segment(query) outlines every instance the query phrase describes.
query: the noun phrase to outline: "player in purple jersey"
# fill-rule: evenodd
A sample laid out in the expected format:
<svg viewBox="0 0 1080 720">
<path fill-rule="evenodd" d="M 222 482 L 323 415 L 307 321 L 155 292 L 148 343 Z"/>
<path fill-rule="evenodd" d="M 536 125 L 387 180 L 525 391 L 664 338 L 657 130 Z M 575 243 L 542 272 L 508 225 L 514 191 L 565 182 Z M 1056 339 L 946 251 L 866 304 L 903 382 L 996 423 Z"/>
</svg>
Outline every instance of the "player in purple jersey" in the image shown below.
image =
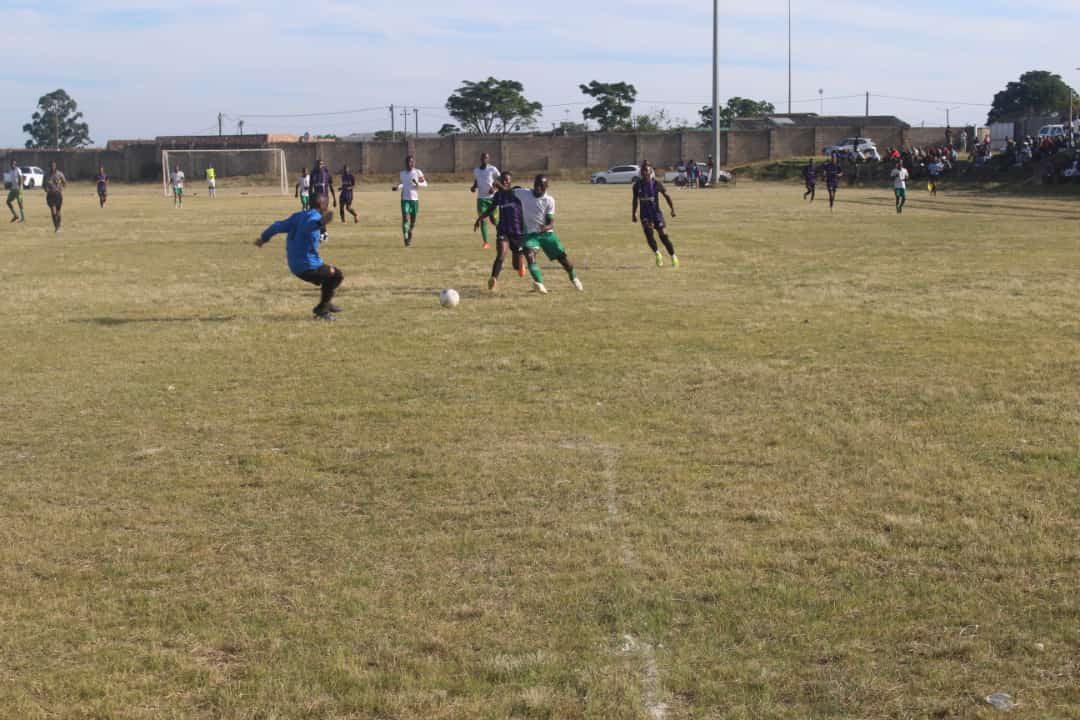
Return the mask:
<svg viewBox="0 0 1080 720">
<path fill-rule="evenodd" d="M 109 178 L 103 167 L 99 167 L 99 172 L 95 178 L 97 192 L 99 199 L 99 204 L 101 208 L 104 208 L 107 200 L 107 195 Z"/>
<path fill-rule="evenodd" d="M 843 170 L 839 163 L 839 159 L 837 154 L 833 153 L 829 161 L 822 166 L 822 171 L 824 171 L 826 178 L 826 185 L 828 193 L 830 211 L 834 206 L 836 194 L 839 184 L 839 178 L 843 176 Z"/>
<path fill-rule="evenodd" d="M 310 175 L 310 197 L 314 197 L 321 194 L 326 195 L 331 199 L 333 207 L 337 207 L 337 200 L 333 185 L 333 177 L 325 161 L 319 159 L 316 164 L 315 168 Z"/>
<path fill-rule="evenodd" d="M 345 213 L 348 212 L 353 217 L 354 223 L 358 223 L 358 216 L 352 207 L 354 196 L 355 178 L 350 172 L 347 164 L 342 167 L 339 195 L 340 204 L 339 208 L 342 223 L 345 223 Z"/>
<path fill-rule="evenodd" d="M 632 222 L 638 222 L 640 208 L 640 222 L 650 249 L 654 252 L 657 267 L 663 267 L 663 260 L 654 235 L 658 234 L 660 239 L 671 258 L 672 266 L 678 270 L 679 261 L 672 243 L 666 231 L 666 224 L 659 201 L 661 196 L 667 201 L 672 217 L 677 217 L 672 200 L 662 183 L 656 180 L 654 167 L 648 161 L 644 161 L 641 166 L 640 177 L 635 179 L 633 185 Z"/>
<path fill-rule="evenodd" d="M 505 171 L 500 174 L 498 181 L 492 187 L 495 191 L 490 203 L 479 216 L 474 224 L 474 232 L 481 230 L 486 219 L 494 222 L 495 215 L 498 214 L 496 247 L 497 253 L 488 283 L 489 290 L 494 292 L 508 249 L 512 254 L 513 264 L 521 277 L 525 276 L 526 269 L 523 259 L 523 243 L 524 227 L 522 206 L 512 187 L 512 172 Z"/>
<path fill-rule="evenodd" d="M 804 200 L 809 199 L 812 203 L 816 196 L 817 168 L 812 157 L 802 171 L 806 189 L 804 196 Z"/>
</svg>

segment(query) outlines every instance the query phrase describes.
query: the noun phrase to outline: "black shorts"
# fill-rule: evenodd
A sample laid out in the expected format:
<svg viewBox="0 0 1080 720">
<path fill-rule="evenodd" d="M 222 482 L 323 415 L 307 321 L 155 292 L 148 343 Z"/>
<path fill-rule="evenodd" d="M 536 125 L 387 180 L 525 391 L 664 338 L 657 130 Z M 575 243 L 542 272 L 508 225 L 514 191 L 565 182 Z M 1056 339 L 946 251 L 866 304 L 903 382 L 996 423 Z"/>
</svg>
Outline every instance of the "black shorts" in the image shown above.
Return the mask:
<svg viewBox="0 0 1080 720">
<path fill-rule="evenodd" d="M 353 202 L 353 190 L 341 190 L 339 197 L 339 202 L 343 205 L 351 205 Z"/>
<path fill-rule="evenodd" d="M 46 195 L 47 206 L 59 210 L 62 208 L 63 200 L 63 196 L 61 192 L 53 191 L 49 191 Z"/>
<path fill-rule="evenodd" d="M 666 228 L 666 224 L 662 215 L 659 214 L 651 217 L 641 216 L 640 221 L 643 229 L 647 232 L 649 229 L 653 229 L 661 231 Z"/>
<path fill-rule="evenodd" d="M 331 282 L 340 277 L 340 273 L 334 272 L 334 266 L 328 264 L 324 264 L 318 268 L 295 274 L 299 279 L 317 286 L 321 286 L 327 282 Z"/>
<path fill-rule="evenodd" d="M 105 187 L 98 187 L 97 190 L 98 195 L 102 197 L 106 197 L 107 195 L 107 188 Z"/>
</svg>

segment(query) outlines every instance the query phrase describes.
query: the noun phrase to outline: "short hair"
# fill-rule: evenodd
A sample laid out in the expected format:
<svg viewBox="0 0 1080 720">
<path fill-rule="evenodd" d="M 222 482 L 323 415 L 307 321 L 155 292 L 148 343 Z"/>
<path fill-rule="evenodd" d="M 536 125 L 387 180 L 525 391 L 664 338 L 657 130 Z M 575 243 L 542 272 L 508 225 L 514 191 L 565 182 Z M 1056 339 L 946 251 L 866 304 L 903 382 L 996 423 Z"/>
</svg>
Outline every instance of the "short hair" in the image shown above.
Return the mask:
<svg viewBox="0 0 1080 720">
<path fill-rule="evenodd" d="M 330 198 L 324 193 L 316 193 L 310 200 L 310 205 L 315 206 L 321 204 L 328 203 Z"/>
</svg>

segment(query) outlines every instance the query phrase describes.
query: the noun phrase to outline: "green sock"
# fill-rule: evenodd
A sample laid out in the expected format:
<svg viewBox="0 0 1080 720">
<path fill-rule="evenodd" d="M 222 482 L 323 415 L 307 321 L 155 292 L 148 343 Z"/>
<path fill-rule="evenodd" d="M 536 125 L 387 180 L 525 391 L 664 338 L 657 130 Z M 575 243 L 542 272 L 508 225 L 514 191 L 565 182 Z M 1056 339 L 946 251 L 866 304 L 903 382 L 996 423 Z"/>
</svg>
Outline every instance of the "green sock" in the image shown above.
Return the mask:
<svg viewBox="0 0 1080 720">
<path fill-rule="evenodd" d="M 481 224 L 481 232 L 484 244 L 488 244 L 488 236 L 487 223 L 485 222 Z"/>
<path fill-rule="evenodd" d="M 542 273 L 538 264 L 536 263 L 531 263 L 528 267 L 529 271 L 535 282 L 543 284 L 543 278 Z"/>
<path fill-rule="evenodd" d="M 576 279 L 577 278 L 576 269 L 577 268 L 571 268 L 571 269 L 567 271 L 570 279 L 572 281 Z"/>
<path fill-rule="evenodd" d="M 403 236 L 406 237 L 408 236 L 410 228 L 410 224 L 407 222 L 403 222 L 402 226 L 403 232 Z"/>
</svg>

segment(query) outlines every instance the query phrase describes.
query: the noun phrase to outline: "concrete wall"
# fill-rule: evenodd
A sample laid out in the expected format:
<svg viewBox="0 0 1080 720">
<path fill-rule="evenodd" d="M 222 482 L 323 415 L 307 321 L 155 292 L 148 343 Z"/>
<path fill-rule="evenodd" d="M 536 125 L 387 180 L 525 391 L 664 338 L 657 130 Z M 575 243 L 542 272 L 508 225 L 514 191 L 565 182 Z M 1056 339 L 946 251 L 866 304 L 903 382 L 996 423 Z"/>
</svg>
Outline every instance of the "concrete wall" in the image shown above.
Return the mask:
<svg viewBox="0 0 1080 720">
<path fill-rule="evenodd" d="M 477 165 L 481 152 L 489 152 L 495 165 L 521 173 L 608 168 L 615 165 L 637 163 L 647 159 L 659 168 L 673 167 L 681 160 L 705 161 L 711 152 L 711 133 L 700 129 L 674 133 L 570 135 L 561 137 L 541 136 L 419 138 L 403 142 L 338 142 L 276 143 L 272 145 L 285 151 L 290 175 L 294 177 L 302 167 L 312 168 L 321 157 L 336 174 L 346 162 L 356 174 L 394 175 L 403 167 L 405 154 L 415 154 L 418 166 L 430 174 L 465 174 Z M 721 135 L 720 167 L 729 167 L 748 163 L 819 154 L 824 147 L 853 136 L 870 137 L 882 148 L 944 141 L 944 128 L 905 129 L 883 125 L 871 126 L 793 127 L 726 132 Z M 1 152 L 5 166 L 13 156 L 21 163 L 45 167 L 54 157 L 72 180 L 91 179 L 101 163 L 116 180 L 144 181 L 160 179 L 160 146 L 153 144 L 129 144 L 121 150 L 88 150 L 60 152 L 17 150 Z M 274 169 L 271 155 L 238 153 L 231 156 L 178 156 L 190 178 L 201 177 L 207 163 L 212 162 L 221 176 L 271 173 Z"/>
</svg>

